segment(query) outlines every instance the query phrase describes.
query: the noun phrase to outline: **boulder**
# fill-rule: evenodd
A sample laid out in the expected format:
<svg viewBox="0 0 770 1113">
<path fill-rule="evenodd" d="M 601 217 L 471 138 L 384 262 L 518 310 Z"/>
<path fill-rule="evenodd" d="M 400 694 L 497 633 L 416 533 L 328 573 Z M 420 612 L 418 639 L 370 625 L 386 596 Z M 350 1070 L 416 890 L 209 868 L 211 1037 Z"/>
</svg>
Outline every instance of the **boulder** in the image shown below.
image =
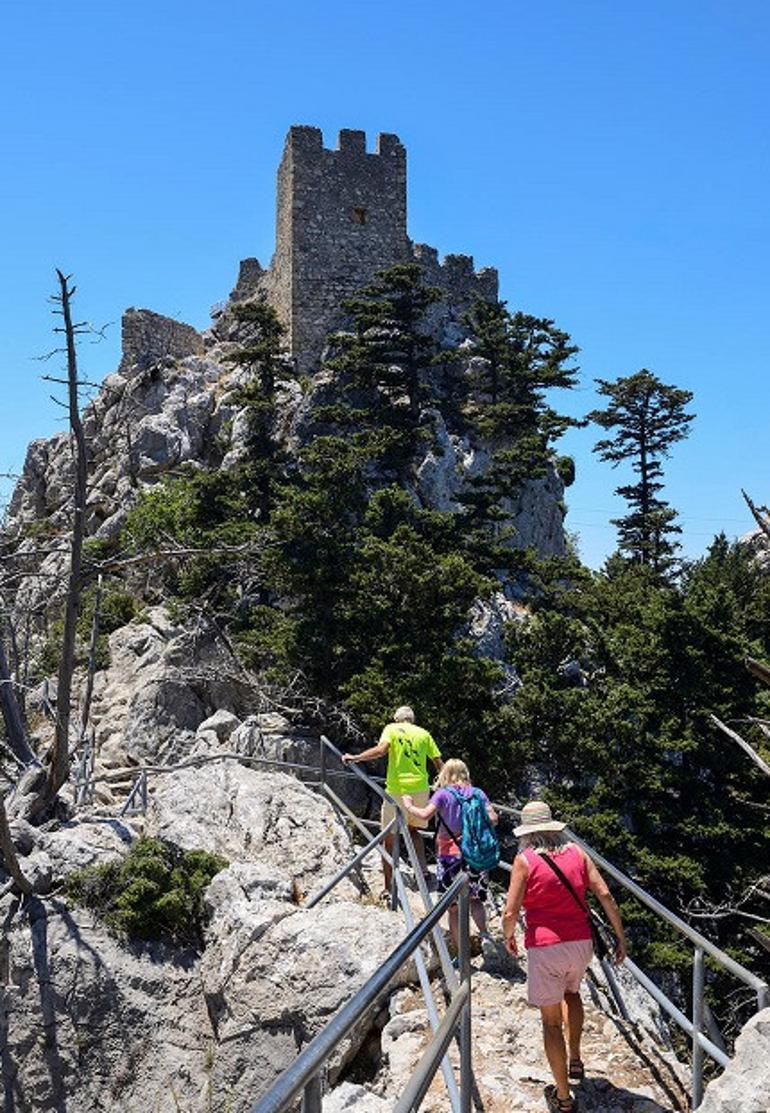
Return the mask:
<svg viewBox="0 0 770 1113">
<path fill-rule="evenodd" d="M 202 1110 L 213 1035 L 193 956 L 159 944 L 139 948 L 123 946 L 87 914 L 58 900 L 41 901 L 35 897 L 28 906 L 28 919 L 18 916 L 4 925 L 9 967 L 4 990 L 3 1084 L 9 1109 L 79 1113 L 169 1108 L 169 1095 L 175 1094 L 180 1108 Z"/>
<path fill-rule="evenodd" d="M 203 721 L 197 728 L 197 733 L 213 732 L 216 737 L 220 742 L 224 742 L 240 726 L 240 721 L 236 715 L 226 709 L 219 709 L 211 716 Z"/>
<path fill-rule="evenodd" d="M 278 762 L 289 762 L 312 767 L 312 772 L 296 770 L 296 775 L 302 780 L 316 780 L 320 759 L 318 735 L 310 733 L 292 725 L 283 715 L 273 712 L 248 716 L 229 738 L 232 749 L 247 756 L 262 757 Z M 330 755 L 326 766 L 332 788 L 356 814 L 365 815 L 369 813 L 376 802 L 372 801 L 370 789 L 353 774 L 345 773 L 337 759 Z"/>
<path fill-rule="evenodd" d="M 704 1099 L 699 1108 L 699 1113 L 766 1113 L 770 1108 L 770 1071 L 767 1066 L 770 1059 L 770 1008 L 766 1008 L 749 1020 L 736 1040 L 734 1058 L 722 1074 L 708 1085 Z"/>
<path fill-rule="evenodd" d="M 202 976 L 210 1012 L 220 1048 L 226 1048 L 226 1055 L 214 1063 L 213 1080 L 215 1092 L 229 1092 L 234 1109 L 243 1109 L 268 1089 L 280 1073 L 378 967 L 404 936 L 402 916 L 384 910 L 345 902 L 323 903 L 312 910 L 298 909 L 280 917 L 242 950 L 233 969 L 223 969 L 210 961 L 214 952 L 208 947 L 203 959 Z M 372 1022 L 368 1016 L 343 1040 L 329 1064 L 328 1079 L 333 1083 L 347 1063 L 354 1057 Z M 253 1069 L 258 1062 L 261 1083 L 256 1092 L 244 1089 L 243 1074 Z M 398 974 L 394 984 L 402 986 L 416 977 L 411 963 Z"/>
<path fill-rule="evenodd" d="M 393 1107 L 393 1103 L 367 1090 L 363 1086 L 345 1082 L 324 1096 L 322 1104 L 322 1113 L 388 1113 Z"/>
<path fill-rule="evenodd" d="M 205 847 L 232 862 L 258 863 L 283 869 L 294 886 L 298 898 L 318 889 L 355 855 L 350 839 L 331 806 L 321 797 L 289 775 L 249 769 L 232 760 L 222 759 L 160 777 L 152 785 L 146 821 L 146 834 L 166 839 L 186 849 Z M 340 891 L 352 895 L 355 891 L 347 881 Z"/>
</svg>

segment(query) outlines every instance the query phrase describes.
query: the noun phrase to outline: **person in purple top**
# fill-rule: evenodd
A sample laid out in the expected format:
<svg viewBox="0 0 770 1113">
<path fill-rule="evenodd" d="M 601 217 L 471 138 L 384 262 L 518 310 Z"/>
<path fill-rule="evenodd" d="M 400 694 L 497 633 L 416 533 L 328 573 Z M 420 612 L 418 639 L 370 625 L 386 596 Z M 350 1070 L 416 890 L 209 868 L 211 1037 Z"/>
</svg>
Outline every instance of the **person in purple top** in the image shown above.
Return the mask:
<svg viewBox="0 0 770 1113">
<path fill-rule="evenodd" d="M 439 819 L 436 835 L 437 869 L 437 881 L 439 892 L 446 892 L 463 866 L 460 845 L 462 829 L 462 805 L 456 796 L 458 792 L 467 797 L 474 791 L 467 765 L 459 759 L 450 759 L 443 765 L 436 782 L 437 789 L 425 807 L 415 807 L 410 796 L 403 796 L 404 806 L 409 813 L 425 821 L 437 814 Z M 483 942 L 492 948 L 494 944 L 488 931 L 485 904 L 488 885 L 488 873 L 469 870 L 470 886 L 470 911 Z M 458 911 L 456 903 L 449 911 L 450 931 L 456 948 L 458 944 Z M 485 804 L 491 821 L 496 824 L 499 819 L 483 790 L 476 789 Z"/>
</svg>

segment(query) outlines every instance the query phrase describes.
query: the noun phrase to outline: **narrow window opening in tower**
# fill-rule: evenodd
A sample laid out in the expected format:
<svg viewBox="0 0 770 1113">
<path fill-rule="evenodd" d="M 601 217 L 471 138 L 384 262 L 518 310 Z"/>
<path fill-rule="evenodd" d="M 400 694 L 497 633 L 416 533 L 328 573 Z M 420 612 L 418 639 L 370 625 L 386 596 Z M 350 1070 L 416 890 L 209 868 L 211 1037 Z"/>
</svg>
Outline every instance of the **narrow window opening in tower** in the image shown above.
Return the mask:
<svg viewBox="0 0 770 1113">
<path fill-rule="evenodd" d="M 354 207 L 352 210 L 352 218 L 353 222 L 360 225 L 364 225 L 367 220 L 367 212 L 365 208 L 361 207 Z"/>
</svg>

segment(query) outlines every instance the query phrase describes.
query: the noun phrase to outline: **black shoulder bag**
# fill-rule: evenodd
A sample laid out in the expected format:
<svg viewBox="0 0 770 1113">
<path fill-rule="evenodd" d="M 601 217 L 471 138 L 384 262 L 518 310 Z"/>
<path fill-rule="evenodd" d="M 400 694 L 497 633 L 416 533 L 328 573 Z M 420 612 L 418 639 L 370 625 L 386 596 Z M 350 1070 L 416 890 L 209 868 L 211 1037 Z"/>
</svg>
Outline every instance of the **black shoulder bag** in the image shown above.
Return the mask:
<svg viewBox="0 0 770 1113">
<path fill-rule="evenodd" d="M 544 854 L 540 854 L 541 859 L 547 863 L 564 885 L 582 910 L 586 913 L 589 923 L 594 951 L 599 960 L 602 961 L 614 952 L 614 937 L 612 945 L 608 940 L 610 930 L 596 913 L 578 895 L 575 890 L 562 871 L 551 858 Z"/>
</svg>

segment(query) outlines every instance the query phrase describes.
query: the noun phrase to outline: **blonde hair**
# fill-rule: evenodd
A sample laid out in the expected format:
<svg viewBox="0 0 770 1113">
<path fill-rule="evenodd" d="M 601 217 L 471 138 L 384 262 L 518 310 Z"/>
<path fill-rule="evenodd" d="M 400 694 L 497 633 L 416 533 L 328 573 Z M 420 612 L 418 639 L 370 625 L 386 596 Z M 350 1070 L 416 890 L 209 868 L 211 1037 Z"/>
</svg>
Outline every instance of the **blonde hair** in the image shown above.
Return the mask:
<svg viewBox="0 0 770 1113">
<path fill-rule="evenodd" d="M 452 758 L 446 761 L 439 773 L 435 783 L 435 787 L 442 788 L 452 784 L 471 784 L 470 775 L 466 763 L 459 759 Z"/>
</svg>

